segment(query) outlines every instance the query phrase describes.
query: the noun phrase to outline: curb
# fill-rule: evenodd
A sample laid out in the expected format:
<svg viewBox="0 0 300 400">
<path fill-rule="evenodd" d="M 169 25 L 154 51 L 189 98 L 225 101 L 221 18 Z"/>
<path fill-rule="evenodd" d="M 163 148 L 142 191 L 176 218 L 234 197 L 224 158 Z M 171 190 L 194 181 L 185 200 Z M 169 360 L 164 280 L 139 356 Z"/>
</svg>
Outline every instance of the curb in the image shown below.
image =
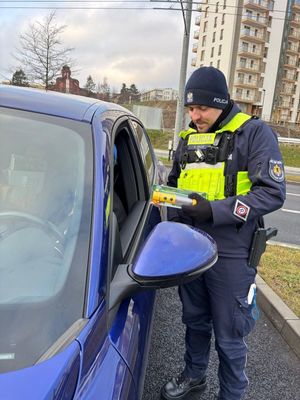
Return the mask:
<svg viewBox="0 0 300 400">
<path fill-rule="evenodd" d="M 300 359 L 300 320 L 271 288 L 267 284 L 259 275 L 256 276 L 257 294 L 257 300 L 259 305 L 286 342 Z"/>
<path fill-rule="evenodd" d="M 285 167 L 285 172 L 286 174 L 295 175 L 300 175 L 300 168 L 292 167 L 287 167 L 289 166 Z"/>
<path fill-rule="evenodd" d="M 275 246 L 279 246 L 289 248 L 300 250 L 300 245 L 295 244 L 291 244 L 283 242 L 273 240 L 269 240 L 268 242 L 267 240 L 267 245 Z"/>
</svg>

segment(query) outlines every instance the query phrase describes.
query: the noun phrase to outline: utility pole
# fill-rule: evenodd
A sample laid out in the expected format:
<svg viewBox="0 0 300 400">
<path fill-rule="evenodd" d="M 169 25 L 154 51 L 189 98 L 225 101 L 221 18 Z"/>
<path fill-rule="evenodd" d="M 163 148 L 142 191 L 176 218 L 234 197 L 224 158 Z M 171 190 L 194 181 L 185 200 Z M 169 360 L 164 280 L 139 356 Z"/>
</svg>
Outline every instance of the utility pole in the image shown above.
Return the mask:
<svg viewBox="0 0 300 400">
<path fill-rule="evenodd" d="M 183 6 L 181 1 L 181 4 L 184 22 L 184 34 L 183 39 L 182 54 L 180 71 L 179 88 L 176 113 L 175 128 L 173 139 L 173 149 L 175 150 L 177 146 L 178 142 L 178 134 L 183 128 L 184 104 L 184 90 L 186 79 L 187 66 L 189 45 L 190 32 L 192 9 L 192 0 L 188 0 L 186 4 L 186 8 L 184 11 Z"/>
</svg>

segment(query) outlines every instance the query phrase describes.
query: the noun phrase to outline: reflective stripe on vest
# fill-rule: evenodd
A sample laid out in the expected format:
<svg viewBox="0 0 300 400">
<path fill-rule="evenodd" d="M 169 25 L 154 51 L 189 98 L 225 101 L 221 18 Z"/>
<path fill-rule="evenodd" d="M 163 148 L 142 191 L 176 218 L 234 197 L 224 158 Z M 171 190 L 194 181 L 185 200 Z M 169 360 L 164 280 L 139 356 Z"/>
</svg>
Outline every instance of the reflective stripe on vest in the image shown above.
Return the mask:
<svg viewBox="0 0 300 400">
<path fill-rule="evenodd" d="M 185 139 L 186 136 L 192 133 L 197 133 L 197 130 L 192 128 L 187 129 L 189 130 L 180 131 L 179 136 L 180 137 L 184 139 Z"/>
<path fill-rule="evenodd" d="M 178 180 L 178 188 L 193 191 L 207 193 L 207 199 L 211 201 L 216 200 L 221 200 L 226 198 L 225 193 L 226 177 L 224 176 L 225 162 L 220 162 L 214 165 L 207 164 L 204 162 L 199 163 L 193 163 L 187 164 L 184 170 L 182 170 Z M 212 144 L 215 136 L 214 135 L 221 132 L 236 132 L 245 122 L 251 118 L 250 116 L 243 113 L 237 113 L 230 122 L 213 134 L 209 134 L 195 133 L 194 128 L 180 133 L 180 136 L 185 139 L 189 134 L 191 137 L 191 144 L 200 144 L 202 142 L 201 135 L 207 135 L 204 139 L 205 144 Z M 252 184 L 248 176 L 248 171 L 240 171 L 237 173 L 236 186 L 236 194 L 243 195 L 249 192 Z M 212 143 L 208 143 L 209 140 Z"/>
</svg>

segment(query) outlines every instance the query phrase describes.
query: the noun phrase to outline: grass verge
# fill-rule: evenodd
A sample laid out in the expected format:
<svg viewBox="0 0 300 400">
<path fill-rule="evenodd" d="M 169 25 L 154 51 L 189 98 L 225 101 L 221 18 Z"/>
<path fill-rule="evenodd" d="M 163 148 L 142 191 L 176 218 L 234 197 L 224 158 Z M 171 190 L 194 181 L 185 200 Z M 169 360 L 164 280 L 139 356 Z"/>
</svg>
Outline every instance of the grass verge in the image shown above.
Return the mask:
<svg viewBox="0 0 300 400">
<path fill-rule="evenodd" d="M 259 274 L 272 289 L 300 319 L 300 250 L 273 245 L 268 245 L 266 251 L 262 257 L 258 271 Z"/>
<path fill-rule="evenodd" d="M 167 158 L 159 157 L 157 158 L 167 167 L 171 167 L 173 162 L 171 161 L 173 160 L 168 160 Z"/>
<path fill-rule="evenodd" d="M 167 150 L 168 148 L 168 142 L 173 139 L 173 135 L 172 132 L 164 132 L 157 130 L 148 129 L 147 132 L 148 134 L 153 147 L 159 149 Z"/>
<path fill-rule="evenodd" d="M 300 183 L 300 176 L 298 175 L 292 175 L 286 174 L 286 181 L 292 183 Z"/>
<path fill-rule="evenodd" d="M 285 166 L 294 167 L 300 167 L 300 146 L 298 145 L 280 144 L 280 149 L 283 157 L 284 163 Z"/>
</svg>

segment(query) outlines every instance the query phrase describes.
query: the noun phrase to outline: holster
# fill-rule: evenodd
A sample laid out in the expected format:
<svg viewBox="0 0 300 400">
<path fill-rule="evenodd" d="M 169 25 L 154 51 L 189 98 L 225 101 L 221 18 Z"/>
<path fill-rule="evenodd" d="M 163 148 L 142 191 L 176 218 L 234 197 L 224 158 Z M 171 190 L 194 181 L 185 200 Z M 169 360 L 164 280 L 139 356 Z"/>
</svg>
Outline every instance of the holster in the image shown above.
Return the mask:
<svg viewBox="0 0 300 400">
<path fill-rule="evenodd" d="M 266 248 L 266 244 L 268 240 L 277 235 L 278 229 L 276 228 L 263 228 L 259 227 L 254 233 L 248 260 L 248 265 L 251 267 L 255 268 L 259 265 L 260 259 Z"/>
</svg>

